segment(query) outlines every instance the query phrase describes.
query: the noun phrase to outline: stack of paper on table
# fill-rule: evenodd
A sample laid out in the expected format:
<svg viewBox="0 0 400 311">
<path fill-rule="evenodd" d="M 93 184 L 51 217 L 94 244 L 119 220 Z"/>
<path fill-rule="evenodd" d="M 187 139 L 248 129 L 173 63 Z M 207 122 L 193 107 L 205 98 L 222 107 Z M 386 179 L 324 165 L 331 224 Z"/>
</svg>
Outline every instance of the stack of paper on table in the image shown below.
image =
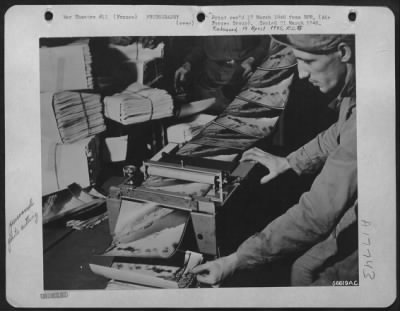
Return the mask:
<svg viewBox="0 0 400 311">
<path fill-rule="evenodd" d="M 216 118 L 216 116 L 205 114 L 199 114 L 192 118 L 187 122 L 174 125 L 168 127 L 167 132 L 168 142 L 181 143 L 189 141 L 201 131 L 205 125 Z"/>
<path fill-rule="evenodd" d="M 254 137 L 259 138 L 265 137 L 269 135 L 273 129 L 277 121 L 278 117 L 266 118 L 267 117 L 257 118 L 241 117 L 229 115 L 224 115 L 214 121 L 217 124 L 230 129 L 236 132 Z"/>
<path fill-rule="evenodd" d="M 86 89 L 93 89 L 93 80 L 91 68 L 92 60 L 89 47 L 88 40 L 85 42 L 83 41 L 74 43 L 67 45 L 55 47 L 40 47 L 40 88 L 41 92 L 54 92 L 63 90 Z"/>
<path fill-rule="evenodd" d="M 239 151 L 235 149 L 226 148 L 226 147 L 213 146 L 193 144 L 189 142 L 184 145 L 178 150 L 176 154 L 181 156 L 202 157 L 228 157 L 231 161 L 235 159 L 239 156 Z"/>
<path fill-rule="evenodd" d="M 50 138 L 57 142 L 61 140 L 64 143 L 70 143 L 78 141 L 84 138 L 92 136 L 104 131 L 106 127 L 104 123 L 103 110 L 100 94 L 77 91 L 62 91 L 51 95 L 51 93 L 41 93 L 41 114 L 43 127 L 42 132 L 43 136 Z"/>
<path fill-rule="evenodd" d="M 242 91 L 224 111 L 222 115 L 207 124 L 197 135 L 176 152 L 179 155 L 198 156 L 202 157 L 229 156 L 234 159 L 234 154 L 236 154 L 250 148 L 260 139 L 267 136 L 272 132 L 280 114 L 285 107 L 289 96 L 289 89 L 294 75 L 290 75 L 289 77 L 272 86 L 260 88 L 253 87 Z"/>
<path fill-rule="evenodd" d="M 124 125 L 130 124 L 139 123 L 151 120 L 165 118 L 173 115 L 173 101 L 171 96 L 164 90 L 148 87 L 136 82 L 132 84 L 126 89 L 123 92 L 115 94 L 112 96 L 105 97 L 104 101 L 105 105 L 105 116 Z"/>
<path fill-rule="evenodd" d="M 253 87 L 246 90 L 240 93 L 237 98 L 251 103 L 255 103 L 268 108 L 273 109 L 284 109 L 288 99 L 289 95 L 289 88 L 293 79 L 293 75 L 292 75 L 277 84 L 272 86 L 266 87 Z"/>
<path fill-rule="evenodd" d="M 201 133 L 189 142 L 192 144 L 204 145 L 221 147 L 227 149 L 237 149 L 243 151 L 251 147 L 258 139 L 255 137 L 245 134 L 239 133 L 228 128 L 212 123 L 203 129 Z"/>
<path fill-rule="evenodd" d="M 93 184 L 99 171 L 100 166 L 98 161 L 99 147 L 99 140 L 95 135 L 70 144 L 64 144 L 58 143 L 43 137 L 41 146 L 42 152 L 42 194 L 45 195 L 65 188 L 72 183 L 76 182 L 83 187 L 87 187 Z"/>
</svg>

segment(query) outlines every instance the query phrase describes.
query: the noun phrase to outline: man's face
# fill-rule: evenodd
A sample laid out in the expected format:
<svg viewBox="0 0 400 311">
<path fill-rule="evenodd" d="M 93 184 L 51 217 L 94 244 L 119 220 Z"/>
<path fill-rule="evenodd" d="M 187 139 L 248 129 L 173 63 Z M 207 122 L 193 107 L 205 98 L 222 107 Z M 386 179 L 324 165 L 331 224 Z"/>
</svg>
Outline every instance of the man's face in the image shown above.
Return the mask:
<svg viewBox="0 0 400 311">
<path fill-rule="evenodd" d="M 327 93 L 335 90 L 339 90 L 343 87 L 346 74 L 346 64 L 341 61 L 340 54 L 339 52 L 335 52 L 328 54 L 323 54 L 321 55 L 308 53 L 306 52 L 294 49 L 293 51 L 298 61 L 299 76 L 301 79 L 306 78 L 315 86 L 319 88 L 322 93 Z"/>
</svg>

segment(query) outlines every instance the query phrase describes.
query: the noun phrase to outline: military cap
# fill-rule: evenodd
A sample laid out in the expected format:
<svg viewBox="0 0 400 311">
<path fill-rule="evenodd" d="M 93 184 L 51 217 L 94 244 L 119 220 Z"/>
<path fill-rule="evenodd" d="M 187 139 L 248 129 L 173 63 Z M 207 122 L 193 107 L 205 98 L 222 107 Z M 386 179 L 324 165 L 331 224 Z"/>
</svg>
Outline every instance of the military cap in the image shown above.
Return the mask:
<svg viewBox="0 0 400 311">
<path fill-rule="evenodd" d="M 314 54 L 326 54 L 334 51 L 340 42 L 344 42 L 353 46 L 354 40 L 354 35 L 340 35 L 330 34 L 316 35 L 312 34 L 304 35 L 297 34 L 295 35 L 272 35 L 273 39 L 277 41 L 282 44 L 289 46 L 295 49 Z"/>
</svg>

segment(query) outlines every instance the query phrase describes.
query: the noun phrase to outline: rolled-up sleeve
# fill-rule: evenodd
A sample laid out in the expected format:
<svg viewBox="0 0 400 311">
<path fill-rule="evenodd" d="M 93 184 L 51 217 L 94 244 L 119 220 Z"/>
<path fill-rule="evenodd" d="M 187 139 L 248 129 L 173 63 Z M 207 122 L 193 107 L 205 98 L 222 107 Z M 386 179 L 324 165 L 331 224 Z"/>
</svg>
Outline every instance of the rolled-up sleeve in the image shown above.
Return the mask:
<svg viewBox="0 0 400 311">
<path fill-rule="evenodd" d="M 357 168 L 356 145 L 356 124 L 354 115 L 354 120 L 347 124 L 345 131 L 340 138 L 340 144 L 338 144 L 338 135 L 334 135 L 337 130 L 336 125 L 327 130 L 301 149 L 290 156 L 297 165 L 299 174 L 307 170 L 309 165 L 314 168 L 324 162 L 326 163 L 315 180 L 309 192 L 304 193 L 297 204 L 292 207 L 284 214 L 272 222 L 261 232 L 249 238 L 238 248 L 237 253 L 239 261 L 239 266 L 244 267 L 272 261 L 284 256 L 306 250 L 316 243 L 326 238 L 332 231 L 346 211 L 357 198 Z"/>
</svg>

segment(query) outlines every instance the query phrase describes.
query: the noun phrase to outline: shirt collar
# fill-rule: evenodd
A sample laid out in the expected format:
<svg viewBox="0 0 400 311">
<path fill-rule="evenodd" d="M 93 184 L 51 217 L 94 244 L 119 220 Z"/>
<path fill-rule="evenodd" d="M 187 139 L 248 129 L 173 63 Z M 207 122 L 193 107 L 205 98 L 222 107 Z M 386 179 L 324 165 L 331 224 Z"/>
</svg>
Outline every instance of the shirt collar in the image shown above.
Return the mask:
<svg viewBox="0 0 400 311">
<path fill-rule="evenodd" d="M 354 68 L 352 64 L 347 64 L 346 69 L 347 67 L 346 72 L 345 82 L 343 87 L 338 96 L 334 99 L 332 101 L 328 106 L 333 109 L 337 110 L 340 108 L 340 104 L 343 99 L 343 98 L 348 97 L 355 98 L 356 94 L 355 81 L 355 75 Z"/>
</svg>

